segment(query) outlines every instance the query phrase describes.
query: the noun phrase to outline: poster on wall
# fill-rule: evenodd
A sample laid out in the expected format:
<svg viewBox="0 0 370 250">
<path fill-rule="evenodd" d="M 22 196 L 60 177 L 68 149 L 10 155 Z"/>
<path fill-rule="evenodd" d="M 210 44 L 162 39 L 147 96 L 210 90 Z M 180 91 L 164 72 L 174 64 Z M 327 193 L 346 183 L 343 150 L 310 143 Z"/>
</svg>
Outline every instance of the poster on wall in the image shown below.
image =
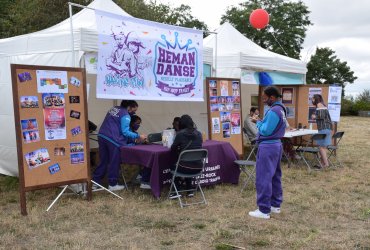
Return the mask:
<svg viewBox="0 0 370 250">
<path fill-rule="evenodd" d="M 212 120 L 212 133 L 215 134 L 219 134 L 220 132 L 220 121 L 219 117 L 213 117 Z"/>
<path fill-rule="evenodd" d="M 328 110 L 330 114 L 331 118 L 333 122 L 339 122 L 340 120 L 341 105 L 342 87 L 340 86 L 329 86 L 328 101 Z"/>
<path fill-rule="evenodd" d="M 95 14 L 98 28 L 98 55 L 97 78 L 97 97 L 108 99 L 123 99 L 173 101 L 203 101 L 203 32 L 199 30 L 180 27 L 114 14 L 96 10 Z"/>
<path fill-rule="evenodd" d="M 36 70 L 37 84 L 37 89 L 38 93 L 68 93 L 68 85 L 67 72 L 65 71 L 40 70 L 39 70 Z"/>
<path fill-rule="evenodd" d="M 282 88 L 282 103 L 287 104 L 293 104 L 293 100 L 294 92 L 293 94 L 294 89 L 292 88 Z"/>
<path fill-rule="evenodd" d="M 308 120 L 309 123 L 316 123 L 316 117 L 315 113 L 316 109 L 315 107 L 309 107 Z"/>
<path fill-rule="evenodd" d="M 320 88 L 309 88 L 308 97 L 308 105 L 310 106 L 314 105 L 312 103 L 312 99 L 313 95 L 317 94 L 322 95 L 322 89 Z"/>
<path fill-rule="evenodd" d="M 58 93 L 43 93 L 42 96 L 44 120 L 45 136 L 45 140 L 55 140 L 66 139 L 66 129 L 65 106 L 65 101 L 64 94 Z"/>
</svg>

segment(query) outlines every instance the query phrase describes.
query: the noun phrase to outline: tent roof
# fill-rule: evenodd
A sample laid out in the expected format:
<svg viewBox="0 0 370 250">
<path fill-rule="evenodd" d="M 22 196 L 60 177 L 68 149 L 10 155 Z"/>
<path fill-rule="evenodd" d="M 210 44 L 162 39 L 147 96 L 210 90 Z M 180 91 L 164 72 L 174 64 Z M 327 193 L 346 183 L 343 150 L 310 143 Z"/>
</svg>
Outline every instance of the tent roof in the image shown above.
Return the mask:
<svg viewBox="0 0 370 250">
<path fill-rule="evenodd" d="M 264 49 L 253 42 L 243 35 L 230 24 L 227 22 L 223 24 L 216 30 L 217 34 L 211 34 L 204 39 L 203 44 L 206 47 L 216 48 L 215 41 L 217 37 L 217 67 L 237 67 L 263 71 L 267 70 L 288 72 L 293 73 L 306 74 L 307 70 L 305 62 L 285 56 Z"/>
<path fill-rule="evenodd" d="M 68 50 L 71 50 L 71 43 L 70 36 L 71 30 L 69 17 L 67 19 L 53 26 L 43 30 L 28 34 L 2 39 L 0 41 L 0 57 L 3 56 L 19 55 L 39 53 L 56 52 Z M 96 33 L 97 27 L 96 25 L 95 14 L 93 10 L 84 7 L 80 12 L 72 16 L 74 35 L 75 33 L 74 43 L 75 49 L 79 49 L 83 46 L 83 42 L 88 42 L 89 39 L 82 33 Z M 89 8 L 101 10 L 120 15 L 131 16 L 123 10 L 111 0 L 96 0 L 88 5 Z M 80 32 L 82 36 L 77 36 Z M 97 42 L 95 38 L 93 42 Z"/>
</svg>

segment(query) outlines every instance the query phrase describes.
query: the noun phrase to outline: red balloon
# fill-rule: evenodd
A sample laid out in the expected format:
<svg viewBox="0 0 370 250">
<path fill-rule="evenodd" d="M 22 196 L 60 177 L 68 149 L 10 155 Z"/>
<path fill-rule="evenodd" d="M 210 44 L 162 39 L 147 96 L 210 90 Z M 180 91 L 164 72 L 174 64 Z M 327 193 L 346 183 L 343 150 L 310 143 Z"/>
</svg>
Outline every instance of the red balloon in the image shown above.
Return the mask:
<svg viewBox="0 0 370 250">
<path fill-rule="evenodd" d="M 257 29 L 262 29 L 266 27 L 268 25 L 269 21 L 269 15 L 266 10 L 262 9 L 255 9 L 250 15 L 249 21 L 252 26 L 253 27 Z"/>
</svg>

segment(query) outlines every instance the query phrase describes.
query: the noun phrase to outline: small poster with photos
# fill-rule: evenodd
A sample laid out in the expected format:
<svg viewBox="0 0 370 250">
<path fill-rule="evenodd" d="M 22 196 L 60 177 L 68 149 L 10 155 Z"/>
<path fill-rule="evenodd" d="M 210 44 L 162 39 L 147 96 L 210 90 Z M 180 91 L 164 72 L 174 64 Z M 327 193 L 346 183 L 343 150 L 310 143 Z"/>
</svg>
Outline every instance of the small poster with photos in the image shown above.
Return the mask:
<svg viewBox="0 0 370 250">
<path fill-rule="evenodd" d="M 21 96 L 20 101 L 22 110 L 24 108 L 39 108 L 39 104 L 38 97 L 36 96 Z"/>
</svg>

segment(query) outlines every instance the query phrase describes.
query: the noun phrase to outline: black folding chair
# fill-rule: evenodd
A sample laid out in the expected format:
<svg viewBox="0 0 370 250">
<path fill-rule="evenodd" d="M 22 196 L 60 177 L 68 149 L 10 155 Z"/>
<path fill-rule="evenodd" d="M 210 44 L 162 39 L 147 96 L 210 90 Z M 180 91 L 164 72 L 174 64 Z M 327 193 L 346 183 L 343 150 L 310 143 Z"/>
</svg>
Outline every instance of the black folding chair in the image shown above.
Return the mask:
<svg viewBox="0 0 370 250">
<path fill-rule="evenodd" d="M 190 150 L 185 150 L 181 152 L 177 161 L 175 168 L 175 170 L 171 170 L 172 175 L 173 175 L 168 197 L 177 198 L 181 207 L 198 204 L 207 204 L 202 188 L 201 189 L 199 178 L 203 172 L 204 168 L 208 155 L 208 151 L 205 149 L 194 149 Z M 195 188 L 188 189 L 184 190 L 179 190 L 179 188 L 175 182 L 175 178 L 195 178 Z M 202 200 L 198 202 L 183 202 L 181 193 L 196 192 L 199 190 L 202 196 Z M 181 168 L 190 168 L 194 170 L 194 173 L 190 174 L 186 174 L 181 172 Z"/>
<path fill-rule="evenodd" d="M 326 135 L 327 134 L 313 134 L 310 139 L 305 146 L 297 148 L 296 152 L 300 154 L 301 158 L 301 159 L 307 166 L 309 171 L 311 171 L 315 165 L 313 161 L 316 160 L 320 169 L 323 167 L 320 160 L 319 150 L 319 146 L 314 146 L 314 141 L 317 140 L 325 139 Z M 306 156 L 309 155 L 314 155 L 314 160 L 313 160 L 311 160 Z"/>
<path fill-rule="evenodd" d="M 332 165 L 334 167 L 341 167 L 342 165 L 341 161 L 338 159 L 337 155 L 337 151 L 339 143 L 341 140 L 344 134 L 344 132 L 336 132 L 332 137 L 332 138 L 336 143 L 333 144 L 335 145 L 331 145 L 327 146 L 328 152 L 329 150 L 328 160 L 331 166 Z"/>
</svg>

